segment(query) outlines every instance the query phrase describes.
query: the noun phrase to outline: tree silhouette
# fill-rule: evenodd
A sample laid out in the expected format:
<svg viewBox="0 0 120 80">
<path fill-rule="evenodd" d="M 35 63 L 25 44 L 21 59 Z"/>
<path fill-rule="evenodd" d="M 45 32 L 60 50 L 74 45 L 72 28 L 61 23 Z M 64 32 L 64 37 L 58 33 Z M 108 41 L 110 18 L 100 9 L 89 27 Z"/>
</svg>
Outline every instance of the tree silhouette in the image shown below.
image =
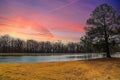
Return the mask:
<svg viewBox="0 0 120 80">
<path fill-rule="evenodd" d="M 107 57 L 109 58 L 111 57 L 109 48 L 110 44 L 111 41 L 119 31 L 117 33 L 117 29 L 120 28 L 118 24 L 118 19 L 117 21 L 118 16 L 117 12 L 110 6 L 107 4 L 103 4 L 99 6 L 92 12 L 93 13 L 89 16 L 91 17 L 87 20 L 87 26 L 85 28 L 87 32 L 86 31 L 86 35 L 90 37 L 94 43 L 97 43 L 103 41 L 103 42 L 105 46 L 105 52 L 107 53 Z M 116 34 L 115 33 L 116 30 Z"/>
</svg>

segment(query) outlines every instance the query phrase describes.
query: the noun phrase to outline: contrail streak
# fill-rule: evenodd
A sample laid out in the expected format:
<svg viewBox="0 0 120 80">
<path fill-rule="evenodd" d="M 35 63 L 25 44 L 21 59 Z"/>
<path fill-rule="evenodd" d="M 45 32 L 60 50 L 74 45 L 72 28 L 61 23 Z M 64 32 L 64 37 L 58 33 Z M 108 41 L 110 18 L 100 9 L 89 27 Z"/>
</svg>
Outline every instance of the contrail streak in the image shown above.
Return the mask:
<svg viewBox="0 0 120 80">
<path fill-rule="evenodd" d="M 56 11 L 67 7 L 77 2 L 79 0 L 74 0 L 66 4 L 61 6 L 49 11 L 51 13 Z"/>
</svg>

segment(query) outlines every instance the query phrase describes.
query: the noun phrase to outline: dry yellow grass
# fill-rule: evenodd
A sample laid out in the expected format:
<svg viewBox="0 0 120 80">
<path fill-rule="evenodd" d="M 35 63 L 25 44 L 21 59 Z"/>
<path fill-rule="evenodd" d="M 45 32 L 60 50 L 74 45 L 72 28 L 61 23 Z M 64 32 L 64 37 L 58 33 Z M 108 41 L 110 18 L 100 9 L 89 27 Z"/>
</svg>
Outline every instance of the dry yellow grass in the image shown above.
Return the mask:
<svg viewBox="0 0 120 80">
<path fill-rule="evenodd" d="M 37 63 L 4 63 L 6 64 L 2 63 L 0 65 L 0 80 L 120 80 L 120 58 L 113 58 L 111 59 L 98 59 L 94 60 L 78 61 L 73 61 L 59 62 L 55 62 Z"/>
</svg>

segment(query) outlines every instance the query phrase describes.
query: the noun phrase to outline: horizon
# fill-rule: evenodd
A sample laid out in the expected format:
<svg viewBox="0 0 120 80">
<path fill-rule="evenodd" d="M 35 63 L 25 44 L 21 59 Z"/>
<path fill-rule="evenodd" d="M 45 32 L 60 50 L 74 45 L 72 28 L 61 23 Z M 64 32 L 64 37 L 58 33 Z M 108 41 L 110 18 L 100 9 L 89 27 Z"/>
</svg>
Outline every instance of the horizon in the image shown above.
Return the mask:
<svg viewBox="0 0 120 80">
<path fill-rule="evenodd" d="M 2 35 L 7 34 L 13 37 L 18 38 L 25 40 L 31 39 L 39 41 L 48 41 L 52 42 L 60 40 L 61 41 L 65 43 L 68 42 L 76 42 L 80 41 L 80 37 L 84 35 L 85 33 L 84 27 L 87 19 L 89 18 L 92 11 L 98 6 L 104 3 L 106 3 L 113 7 L 117 12 L 120 12 L 120 8 L 119 3 L 120 1 L 116 0 L 116 2 L 113 0 L 108 0 L 104 1 L 104 0 L 95 1 L 85 0 L 87 1 L 81 0 L 51 0 L 53 1 L 47 0 L 24 0 L 11 0 L 13 1 L 5 0 L 1 0 L 0 3 L 0 34 Z"/>
</svg>

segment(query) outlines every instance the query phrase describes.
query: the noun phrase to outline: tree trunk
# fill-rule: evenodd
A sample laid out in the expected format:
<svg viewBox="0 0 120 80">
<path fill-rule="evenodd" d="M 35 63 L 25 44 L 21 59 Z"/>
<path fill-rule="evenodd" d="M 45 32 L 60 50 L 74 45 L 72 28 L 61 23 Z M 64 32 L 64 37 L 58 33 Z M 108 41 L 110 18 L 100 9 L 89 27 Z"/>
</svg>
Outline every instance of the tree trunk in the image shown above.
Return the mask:
<svg viewBox="0 0 120 80">
<path fill-rule="evenodd" d="M 109 37 L 107 33 L 106 26 L 104 26 L 104 30 L 105 34 L 104 33 L 105 40 L 106 52 L 107 55 L 106 56 L 107 58 L 111 58 L 109 47 L 108 37 Z"/>
<path fill-rule="evenodd" d="M 105 39 L 106 50 L 107 56 L 105 57 L 110 58 L 111 58 L 109 47 L 108 36 L 106 34 Z"/>
<path fill-rule="evenodd" d="M 103 25 L 104 31 L 104 36 L 105 40 L 106 52 L 107 55 L 106 56 L 107 58 L 111 58 L 109 47 L 109 41 L 108 40 L 109 36 L 107 32 L 107 29 L 105 28 L 107 28 L 105 19 L 105 15 L 103 16 L 104 22 L 104 27 Z"/>
</svg>

